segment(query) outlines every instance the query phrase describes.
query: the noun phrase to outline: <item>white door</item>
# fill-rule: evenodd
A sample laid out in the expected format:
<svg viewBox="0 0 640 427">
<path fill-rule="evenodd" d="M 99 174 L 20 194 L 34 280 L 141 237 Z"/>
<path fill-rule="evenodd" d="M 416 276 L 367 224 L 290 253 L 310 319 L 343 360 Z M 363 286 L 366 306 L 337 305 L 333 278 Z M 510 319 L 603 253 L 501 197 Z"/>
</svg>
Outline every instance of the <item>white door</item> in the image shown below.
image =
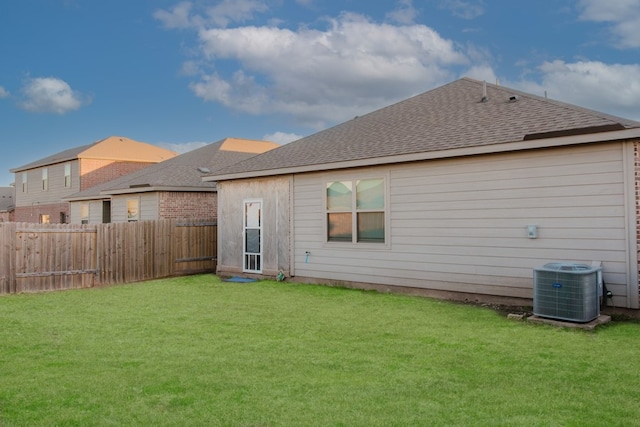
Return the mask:
<svg viewBox="0 0 640 427">
<path fill-rule="evenodd" d="M 261 214 L 262 200 L 246 200 L 244 203 L 244 219 L 243 242 L 243 272 L 262 273 L 262 265 L 261 261 L 262 255 L 262 229 Z"/>
</svg>

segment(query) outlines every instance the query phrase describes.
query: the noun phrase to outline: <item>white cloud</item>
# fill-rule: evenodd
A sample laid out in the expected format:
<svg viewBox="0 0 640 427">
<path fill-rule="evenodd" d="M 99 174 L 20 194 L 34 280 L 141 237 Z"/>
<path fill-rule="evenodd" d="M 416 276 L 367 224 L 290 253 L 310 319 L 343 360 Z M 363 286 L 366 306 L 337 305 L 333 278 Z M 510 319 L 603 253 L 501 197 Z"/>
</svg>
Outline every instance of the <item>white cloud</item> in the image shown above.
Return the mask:
<svg viewBox="0 0 640 427">
<path fill-rule="evenodd" d="M 190 16 L 192 5 L 190 2 L 181 2 L 174 7 L 171 11 L 157 10 L 153 15 L 156 19 L 162 22 L 166 28 L 173 29 L 183 29 L 192 27 L 194 24 Z"/>
<path fill-rule="evenodd" d="M 595 110 L 609 113 L 634 120 L 640 120 L 640 111 L 638 107 L 640 103 L 640 65 L 607 64 L 595 61 L 583 61 L 572 63 L 567 63 L 563 61 L 544 62 L 540 69 L 542 76 L 541 83 L 523 82 L 514 85 L 528 92 L 540 95 L 547 93 L 548 97 Z"/>
<path fill-rule="evenodd" d="M 22 108 L 28 111 L 37 112 L 63 114 L 78 109 L 84 104 L 89 102 L 89 99 L 85 99 L 81 94 L 71 89 L 68 83 L 60 79 L 49 77 L 44 78 L 32 78 L 28 80 L 22 90 L 24 97 L 20 104 Z"/>
<path fill-rule="evenodd" d="M 399 0 L 399 5 L 397 9 L 387 14 L 387 18 L 397 23 L 406 25 L 413 24 L 415 20 L 418 15 L 418 11 L 413 5 L 413 0 Z"/>
<path fill-rule="evenodd" d="M 302 135 L 298 135 L 293 133 L 287 133 L 278 131 L 271 134 L 264 135 L 263 140 L 274 142 L 283 145 L 299 139 L 303 137 Z"/>
<path fill-rule="evenodd" d="M 448 9 L 455 16 L 460 18 L 469 20 L 474 19 L 484 14 L 484 8 L 481 1 L 480 2 L 457 0 L 441 0 L 441 8 Z"/>
<path fill-rule="evenodd" d="M 611 30 L 618 42 L 620 48 L 636 48 L 640 47 L 640 31 L 637 30 L 640 26 L 640 0 L 580 0 L 579 6 L 581 9 L 580 19 L 588 21 L 611 23 L 613 27 Z"/>
<path fill-rule="evenodd" d="M 173 151 L 179 154 L 182 154 L 202 147 L 211 143 L 207 142 L 195 142 L 178 143 L 162 143 L 154 144 L 160 147 Z"/>
<path fill-rule="evenodd" d="M 470 67 L 463 75 L 477 80 L 481 80 L 485 81 L 489 83 L 496 83 L 498 79 L 493 69 L 490 65 L 486 64 L 481 64 Z"/>
<path fill-rule="evenodd" d="M 0 99 L 3 98 L 9 97 L 10 95 L 10 94 L 4 87 L 0 86 Z"/>
<path fill-rule="evenodd" d="M 194 93 L 205 100 L 219 102 L 228 107 L 255 114 L 282 113 L 295 116 L 300 122 L 314 126 L 347 119 L 451 80 L 455 75 L 450 68 L 466 64 L 469 60 L 464 53 L 429 27 L 422 25 L 397 26 L 376 23 L 358 14 L 342 14 L 337 18 L 328 20 L 326 29 L 301 28 L 296 31 L 271 27 L 249 27 L 200 29 L 199 33 L 202 57 L 212 65 L 224 60 L 237 61 L 242 69 L 225 76 L 220 70 L 211 74 L 203 72 L 200 80 L 190 85 Z"/>
<path fill-rule="evenodd" d="M 209 25 L 223 28 L 234 22 L 244 22 L 253 18 L 256 13 L 261 13 L 268 10 L 267 4 L 260 0 L 222 0 L 213 6 L 205 8 L 202 14 L 193 13 L 194 9 L 192 3 L 187 1 L 179 3 L 169 11 L 160 9 L 154 12 L 153 16 L 158 20 L 162 22 L 165 28 L 174 29 L 199 28 Z"/>
<path fill-rule="evenodd" d="M 207 9 L 208 21 L 221 27 L 225 27 L 232 22 L 244 22 L 253 18 L 254 14 L 260 12 L 265 12 L 268 8 L 262 1 L 256 0 L 224 0 L 214 6 Z"/>
</svg>

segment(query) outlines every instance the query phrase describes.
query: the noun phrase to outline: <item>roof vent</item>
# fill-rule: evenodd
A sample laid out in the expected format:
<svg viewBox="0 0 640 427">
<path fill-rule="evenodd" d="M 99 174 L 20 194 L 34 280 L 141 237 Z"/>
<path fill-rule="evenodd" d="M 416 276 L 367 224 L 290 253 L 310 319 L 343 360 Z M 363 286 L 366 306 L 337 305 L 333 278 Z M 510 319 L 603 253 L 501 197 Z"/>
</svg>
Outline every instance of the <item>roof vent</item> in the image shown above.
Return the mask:
<svg viewBox="0 0 640 427">
<path fill-rule="evenodd" d="M 197 170 L 201 173 L 207 174 L 211 172 L 210 171 L 209 168 L 205 167 L 198 167 Z"/>
<path fill-rule="evenodd" d="M 482 103 L 484 103 L 488 102 L 489 99 L 487 93 L 486 81 L 484 81 L 483 84 L 483 94 L 481 100 Z"/>
<path fill-rule="evenodd" d="M 519 100 L 519 96 L 515 95 L 511 95 L 509 98 L 509 101 L 512 102 L 517 102 Z"/>
</svg>

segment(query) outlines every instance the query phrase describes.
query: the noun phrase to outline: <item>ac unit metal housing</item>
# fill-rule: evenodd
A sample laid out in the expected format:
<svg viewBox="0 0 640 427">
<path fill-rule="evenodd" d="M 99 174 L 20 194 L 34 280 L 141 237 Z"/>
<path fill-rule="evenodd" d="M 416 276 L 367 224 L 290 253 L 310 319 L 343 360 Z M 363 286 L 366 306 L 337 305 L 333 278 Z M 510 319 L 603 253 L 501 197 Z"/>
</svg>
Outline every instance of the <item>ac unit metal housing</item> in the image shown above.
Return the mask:
<svg viewBox="0 0 640 427">
<path fill-rule="evenodd" d="M 534 283 L 533 313 L 538 316 L 575 322 L 588 322 L 600 316 L 600 298 L 602 294 L 602 267 L 584 264 L 560 262 L 553 262 L 534 269 L 533 279 Z"/>
</svg>

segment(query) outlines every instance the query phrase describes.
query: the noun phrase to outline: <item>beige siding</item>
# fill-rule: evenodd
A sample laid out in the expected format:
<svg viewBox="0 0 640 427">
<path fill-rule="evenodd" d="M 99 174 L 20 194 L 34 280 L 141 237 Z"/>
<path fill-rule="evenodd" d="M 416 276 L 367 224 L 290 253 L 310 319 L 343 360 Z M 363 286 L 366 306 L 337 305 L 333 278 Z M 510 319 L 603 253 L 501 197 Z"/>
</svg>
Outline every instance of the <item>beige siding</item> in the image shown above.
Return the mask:
<svg viewBox="0 0 640 427">
<path fill-rule="evenodd" d="M 614 293 L 616 306 L 630 306 L 627 285 L 631 279 L 629 272 L 630 247 L 635 243 L 628 240 L 629 211 L 625 198 L 625 159 L 621 143 L 451 159 L 360 170 L 296 175 L 294 182 L 294 260 L 295 274 L 302 277 L 519 297 L 532 298 L 532 268 L 552 261 L 603 262 L 606 282 Z M 328 180 L 386 176 L 388 180 L 388 225 L 389 240 L 386 245 L 359 245 L 325 242 L 324 191 Z M 538 226 L 538 239 L 527 238 L 526 225 Z"/>
<path fill-rule="evenodd" d="M 114 195 L 112 198 L 112 222 L 127 222 L 127 200 L 132 199 L 138 199 L 140 212 L 139 220 L 154 220 L 158 219 L 158 214 L 159 198 L 157 192 L 151 192 L 149 193 L 143 193 L 119 195 Z"/>
<path fill-rule="evenodd" d="M 70 202 L 70 224 L 81 224 L 82 220 L 81 213 L 81 208 L 83 204 L 89 204 L 89 224 L 98 224 L 103 223 L 103 200 L 90 200 L 88 201 L 78 201 Z"/>
<path fill-rule="evenodd" d="M 70 202 L 70 214 L 69 223 L 72 224 L 80 224 L 81 222 L 81 207 L 84 202 Z"/>
<path fill-rule="evenodd" d="M 247 181 L 224 182 L 218 183 L 218 204 L 220 212 L 231 213 L 226 215 L 218 215 L 218 274 L 239 274 L 242 270 L 243 244 L 243 202 L 247 199 L 261 199 L 263 203 L 263 275 L 276 275 L 280 270 L 286 273 L 290 271 L 290 177 L 278 177 L 276 178 Z"/>
<path fill-rule="evenodd" d="M 24 171 L 27 175 L 27 192 L 22 191 L 22 172 L 15 173 L 16 197 L 16 206 L 21 207 L 31 206 L 33 204 L 48 204 L 59 203 L 62 198 L 73 194 L 79 191 L 78 161 L 71 161 L 47 166 L 48 174 L 48 187 L 45 191 L 42 187 L 42 171 L 45 167 Z M 71 188 L 64 188 L 64 168 L 67 163 L 71 164 Z"/>
</svg>

